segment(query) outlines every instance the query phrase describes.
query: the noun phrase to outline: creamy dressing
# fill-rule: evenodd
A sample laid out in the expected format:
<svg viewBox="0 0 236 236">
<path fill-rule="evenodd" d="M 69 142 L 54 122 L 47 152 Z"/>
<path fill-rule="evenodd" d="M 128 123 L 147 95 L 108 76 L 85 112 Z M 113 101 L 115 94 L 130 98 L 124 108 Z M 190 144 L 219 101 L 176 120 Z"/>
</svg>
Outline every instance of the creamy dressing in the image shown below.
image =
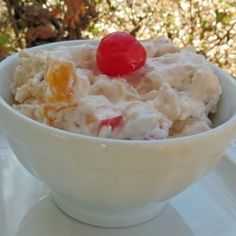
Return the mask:
<svg viewBox="0 0 236 236">
<path fill-rule="evenodd" d="M 148 56 L 145 65 L 140 69 L 129 75 L 111 78 L 99 72 L 96 66 L 96 46 L 88 43 L 77 46 L 61 47 L 51 51 L 42 50 L 29 54 L 23 51 L 20 54 L 20 63 L 16 68 L 14 80 L 11 87 L 15 101 L 14 108 L 29 117 L 45 124 L 58 128 L 87 135 L 109 138 L 139 140 L 162 139 L 170 137 L 184 136 L 206 131 L 213 126 L 207 115 L 217 112 L 217 105 L 222 91 L 217 77 L 214 73 L 209 62 L 203 56 L 198 54 L 191 48 L 178 48 L 170 39 L 160 38 L 156 40 L 142 42 Z M 114 118 L 120 120 L 114 122 Z"/>
</svg>

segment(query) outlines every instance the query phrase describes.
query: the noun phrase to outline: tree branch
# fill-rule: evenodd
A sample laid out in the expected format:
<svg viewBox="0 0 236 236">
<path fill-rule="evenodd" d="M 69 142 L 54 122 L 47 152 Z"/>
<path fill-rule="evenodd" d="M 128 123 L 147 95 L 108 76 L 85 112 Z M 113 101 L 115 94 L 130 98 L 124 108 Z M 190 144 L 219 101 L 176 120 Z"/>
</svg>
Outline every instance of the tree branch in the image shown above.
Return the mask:
<svg viewBox="0 0 236 236">
<path fill-rule="evenodd" d="M 18 46 L 18 47 L 22 48 L 24 47 L 22 42 L 19 36 L 19 31 L 13 15 L 12 12 L 12 7 L 9 1 L 10 0 L 5 0 L 6 5 L 7 7 L 9 19 L 12 25 L 12 27 L 14 31 L 16 38 Z"/>
<path fill-rule="evenodd" d="M 231 32 L 231 29 L 232 31 L 234 27 L 236 24 L 236 20 L 227 31 L 222 37 L 219 37 L 215 39 L 208 43 L 211 44 L 215 42 L 216 42 L 216 43 L 208 49 L 208 52 L 215 48 L 216 45 L 220 45 L 223 41 L 224 39 L 228 38 Z M 218 42 L 215 41 L 219 40 L 218 41 Z"/>
<path fill-rule="evenodd" d="M 193 8 L 193 4 L 192 0 L 189 0 L 189 4 L 190 4 L 189 8 L 190 16 L 190 33 L 191 37 L 189 37 L 188 42 L 190 44 L 192 44 L 194 31 L 194 23 Z"/>
</svg>

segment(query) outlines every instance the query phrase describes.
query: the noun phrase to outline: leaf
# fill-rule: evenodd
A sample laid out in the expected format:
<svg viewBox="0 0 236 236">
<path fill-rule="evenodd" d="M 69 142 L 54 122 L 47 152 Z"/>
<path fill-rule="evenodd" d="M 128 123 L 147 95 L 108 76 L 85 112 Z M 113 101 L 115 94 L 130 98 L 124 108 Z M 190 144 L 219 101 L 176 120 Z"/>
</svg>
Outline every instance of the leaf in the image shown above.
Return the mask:
<svg viewBox="0 0 236 236">
<path fill-rule="evenodd" d="M 188 37 L 189 44 L 192 44 L 194 39 L 194 38 L 193 34 L 189 34 Z"/>
<path fill-rule="evenodd" d="M 228 15 L 226 16 L 225 16 L 222 22 L 224 23 L 222 24 L 229 25 L 230 24 L 232 20 L 232 16 Z"/>
<path fill-rule="evenodd" d="M 26 38 L 28 42 L 33 42 L 37 40 L 44 40 L 55 39 L 57 36 L 58 32 L 54 30 L 53 29 L 50 25 L 40 25 L 40 26 L 29 28 L 26 34 Z"/>
<path fill-rule="evenodd" d="M 56 5 L 58 6 L 54 6 L 56 7 L 52 9 L 51 14 L 54 18 L 60 18 L 62 15 L 62 11 L 59 5 Z"/>
<path fill-rule="evenodd" d="M 220 12 L 217 8 L 215 11 L 216 23 L 222 22 L 227 15 L 225 12 Z"/>
<path fill-rule="evenodd" d="M 0 34 L 0 45 L 3 45 L 9 42 L 10 40 L 10 35 L 9 34 L 1 33 Z"/>
<path fill-rule="evenodd" d="M 205 42 L 203 41 L 202 41 L 199 46 L 202 50 L 206 48 L 207 46 Z"/>
<path fill-rule="evenodd" d="M 211 22 L 207 20 L 203 20 L 201 24 L 202 30 L 205 31 L 212 31 L 213 29 L 213 22 Z"/>
<path fill-rule="evenodd" d="M 168 14 L 167 16 L 167 20 L 170 25 L 174 25 L 175 23 L 175 18 L 172 14 Z"/>
<path fill-rule="evenodd" d="M 7 53 L 16 52 L 17 52 L 17 49 L 11 46 L 5 46 L 5 50 Z"/>
<path fill-rule="evenodd" d="M 194 2 L 193 5 L 194 8 L 197 9 L 199 8 L 199 2 Z"/>
<path fill-rule="evenodd" d="M 65 3 L 67 7 L 67 11 L 65 15 L 64 23 L 68 26 L 72 28 L 75 28 L 76 26 L 80 21 L 80 17 L 84 14 L 85 8 L 85 1 L 83 0 L 65 0 Z"/>
<path fill-rule="evenodd" d="M 98 36 L 100 33 L 99 27 L 98 29 L 97 27 L 93 25 L 94 26 L 90 26 L 88 29 L 88 31 L 92 33 L 94 36 Z"/>
</svg>

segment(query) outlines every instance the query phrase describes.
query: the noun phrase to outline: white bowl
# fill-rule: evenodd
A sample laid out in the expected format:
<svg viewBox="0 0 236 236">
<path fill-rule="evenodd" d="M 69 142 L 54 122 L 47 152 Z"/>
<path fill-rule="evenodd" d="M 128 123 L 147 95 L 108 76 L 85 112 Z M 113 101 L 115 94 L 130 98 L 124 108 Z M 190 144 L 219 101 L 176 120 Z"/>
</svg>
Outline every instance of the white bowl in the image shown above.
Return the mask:
<svg viewBox="0 0 236 236">
<path fill-rule="evenodd" d="M 58 206 L 69 215 L 81 221 L 91 224 L 109 227 L 118 227 L 134 225 L 147 221 L 159 213 L 166 201 L 182 191 L 215 167 L 222 157 L 225 150 L 236 133 L 236 83 L 231 76 L 214 66 L 222 86 L 223 92 L 219 106 L 219 110 L 215 118 L 216 128 L 206 132 L 190 136 L 156 141 L 134 141 L 106 139 L 86 136 L 72 133 L 44 125 L 28 118 L 14 110 L 10 105 L 11 101 L 9 89 L 9 85 L 12 81 L 15 68 L 18 62 L 18 55 L 13 55 L 0 63 L 0 118 L 1 128 L 5 133 L 16 156 L 29 172 L 47 184 L 50 188 L 54 199 Z M 34 51 L 40 48 L 49 49 L 59 45 L 69 45 L 80 44 L 82 41 L 71 41 L 69 42 L 62 42 L 36 47 L 29 51 Z"/>
</svg>

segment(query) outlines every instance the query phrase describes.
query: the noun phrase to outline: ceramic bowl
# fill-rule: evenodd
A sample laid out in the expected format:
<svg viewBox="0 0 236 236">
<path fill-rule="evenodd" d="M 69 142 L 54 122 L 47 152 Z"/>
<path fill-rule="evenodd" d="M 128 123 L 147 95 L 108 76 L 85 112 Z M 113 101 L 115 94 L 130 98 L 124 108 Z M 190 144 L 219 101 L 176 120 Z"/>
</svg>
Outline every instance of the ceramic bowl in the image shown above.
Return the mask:
<svg viewBox="0 0 236 236">
<path fill-rule="evenodd" d="M 236 134 L 236 83 L 230 75 L 218 68 L 214 67 L 215 72 L 218 76 L 223 90 L 219 105 L 219 110 L 214 118 L 215 128 L 202 133 L 190 136 L 153 141 L 136 141 L 107 139 L 87 136 L 76 134 L 50 127 L 30 119 L 19 113 L 12 108 L 9 86 L 14 76 L 14 71 L 18 61 L 18 55 L 13 55 L 0 63 L 0 124 L 16 156 L 25 168 L 36 177 L 48 185 L 51 190 L 52 196 L 58 206 L 69 215 L 83 222 L 95 225 L 109 227 L 119 227 L 135 225 L 149 220 L 159 213 L 167 201 L 185 189 L 214 168 L 223 156 L 224 152 Z M 59 45 L 71 45 L 80 44 L 81 40 L 43 45 L 30 50 L 51 49 Z"/>
</svg>

